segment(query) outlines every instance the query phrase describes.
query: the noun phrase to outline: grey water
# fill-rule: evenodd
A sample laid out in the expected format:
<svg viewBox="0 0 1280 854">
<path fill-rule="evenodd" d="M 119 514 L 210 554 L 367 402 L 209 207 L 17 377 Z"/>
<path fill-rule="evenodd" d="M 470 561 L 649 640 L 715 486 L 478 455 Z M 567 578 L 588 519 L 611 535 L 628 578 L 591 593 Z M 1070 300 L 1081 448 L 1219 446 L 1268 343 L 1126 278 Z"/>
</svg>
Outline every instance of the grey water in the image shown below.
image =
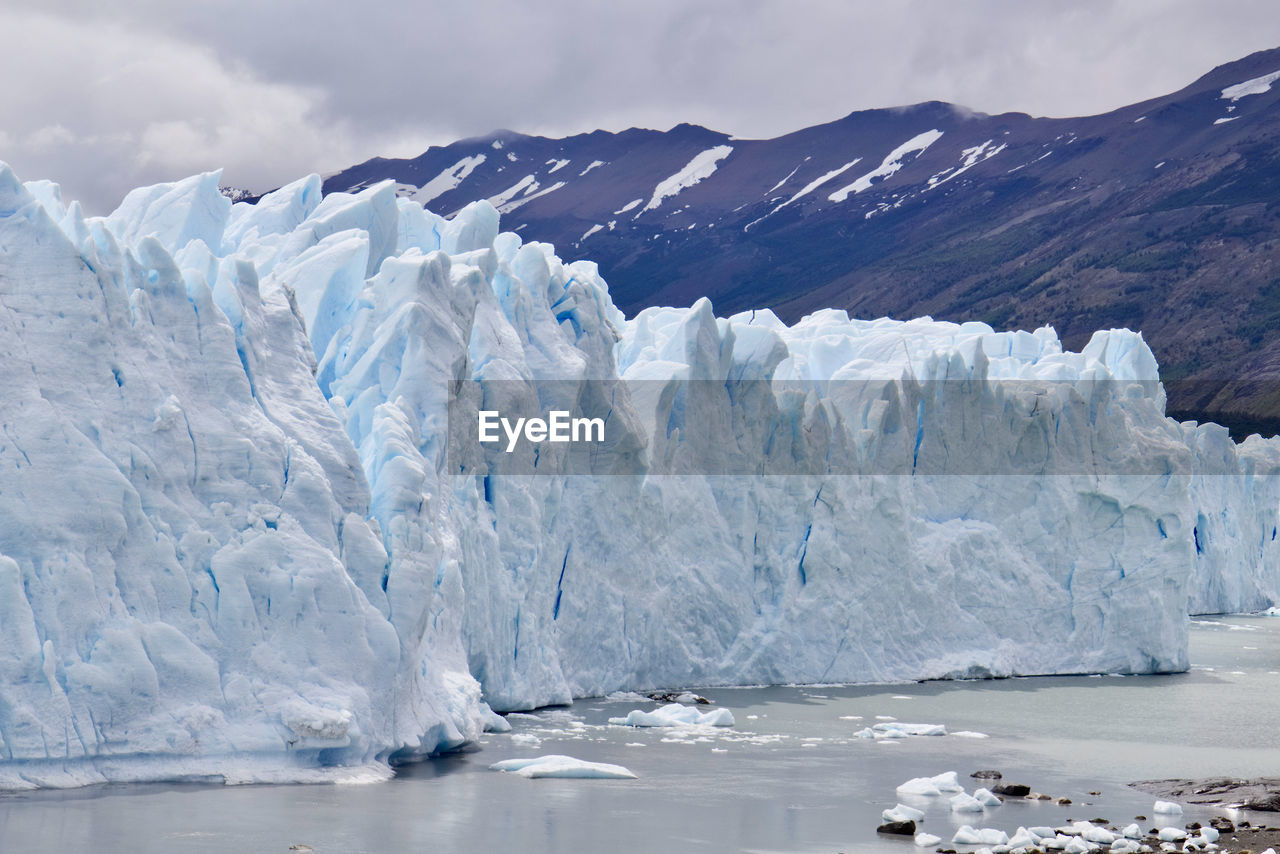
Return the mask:
<svg viewBox="0 0 1280 854">
<path fill-rule="evenodd" d="M 305 845 L 317 852 L 649 852 L 811 851 L 910 854 L 934 850 L 874 833 L 882 810 L 902 801 L 927 810 L 921 829 L 948 840 L 961 823 L 1004 829 L 1103 817 L 1122 824 L 1151 812 L 1153 798 L 1126 786 L 1133 780 L 1182 776 L 1275 776 L 1280 758 L 1280 618 L 1238 617 L 1192 621 L 1190 673 L 1139 677 L 1058 677 L 877 686 L 783 687 L 703 690 L 702 694 L 735 714 L 736 726 L 698 733 L 610 726 L 606 719 L 654 704 L 632 699 L 582 700 L 569 707 L 511 716 L 512 734 L 487 734 L 475 750 L 401 768 L 394 780 L 380 784 L 287 786 L 138 785 L 0 795 L 0 852 L 130 852 L 282 852 Z M 969 790 L 982 784 L 968 775 L 977 769 L 1000 769 L 1006 782 L 1019 782 L 1072 804 L 1011 799 L 981 815 L 951 815 L 945 799 L 898 798 L 894 788 L 905 779 L 955 770 Z M 499 759 L 552 753 L 624 765 L 637 774 L 636 780 L 527 779 L 487 769 Z M 854 732 L 887 719 L 945 725 L 950 735 L 876 741 L 855 737 Z M 1211 815 L 1189 807 L 1182 822 Z"/>
</svg>

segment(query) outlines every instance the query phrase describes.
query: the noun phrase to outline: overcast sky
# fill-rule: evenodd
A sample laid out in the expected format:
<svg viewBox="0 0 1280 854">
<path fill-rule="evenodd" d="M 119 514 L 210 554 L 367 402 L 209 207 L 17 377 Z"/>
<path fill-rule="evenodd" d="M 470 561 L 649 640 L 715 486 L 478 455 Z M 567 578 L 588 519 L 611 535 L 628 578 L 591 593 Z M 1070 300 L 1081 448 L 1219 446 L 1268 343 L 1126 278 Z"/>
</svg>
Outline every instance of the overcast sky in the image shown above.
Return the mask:
<svg viewBox="0 0 1280 854">
<path fill-rule="evenodd" d="M 943 99 L 989 113 L 1012 110 L 1055 116 L 1091 114 L 1176 90 L 1217 65 L 1280 44 L 1280 4 L 1274 0 L 634 0 L 361 0 L 204 0 L 195 4 L 168 0 L 0 0 L 0 155 L 24 180 L 43 176 L 63 183 L 65 198 L 82 198 L 91 213 L 106 213 L 130 187 L 224 166 L 224 183 L 263 191 L 311 171 L 333 171 L 376 155 L 413 156 L 427 147 L 501 128 L 548 135 L 639 126 L 664 129 L 685 120 L 741 136 L 772 136 L 864 109 Z"/>
</svg>

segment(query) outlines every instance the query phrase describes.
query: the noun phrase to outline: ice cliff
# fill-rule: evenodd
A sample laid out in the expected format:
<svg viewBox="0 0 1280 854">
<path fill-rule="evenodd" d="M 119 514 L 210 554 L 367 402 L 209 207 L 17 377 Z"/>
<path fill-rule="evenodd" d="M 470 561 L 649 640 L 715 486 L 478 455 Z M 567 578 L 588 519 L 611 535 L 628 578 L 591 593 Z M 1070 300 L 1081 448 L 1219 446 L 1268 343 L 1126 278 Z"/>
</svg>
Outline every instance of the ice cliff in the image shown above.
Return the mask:
<svg viewBox="0 0 1280 854">
<path fill-rule="evenodd" d="M 1256 609 L 1276 601 L 1280 446 L 1254 438 L 1237 446 L 1219 426 L 1169 421 L 1153 357 L 1137 333 L 1098 332 L 1082 353 L 1063 352 L 1054 331 L 996 332 L 982 324 L 853 320 L 823 311 L 789 328 L 765 311 L 718 319 L 707 302 L 623 318 L 591 262 L 562 263 L 550 247 L 499 231 L 496 210 L 482 202 L 445 221 L 382 186 L 322 198 L 315 175 L 248 205 L 221 197 L 217 172 L 132 192 L 110 217 L 88 219 L 49 182 L 22 183 L 0 163 L 0 788 L 173 777 L 276 780 L 386 774 L 387 762 L 450 748 L 476 737 L 491 713 L 624 689 L 734 683 L 891 680 L 970 675 L 1179 670 L 1186 667 L 1186 613 Z M 479 407 L 555 407 L 608 419 L 608 437 L 581 475 L 564 449 L 522 448 L 511 455 L 470 446 L 456 434 Z"/>
</svg>

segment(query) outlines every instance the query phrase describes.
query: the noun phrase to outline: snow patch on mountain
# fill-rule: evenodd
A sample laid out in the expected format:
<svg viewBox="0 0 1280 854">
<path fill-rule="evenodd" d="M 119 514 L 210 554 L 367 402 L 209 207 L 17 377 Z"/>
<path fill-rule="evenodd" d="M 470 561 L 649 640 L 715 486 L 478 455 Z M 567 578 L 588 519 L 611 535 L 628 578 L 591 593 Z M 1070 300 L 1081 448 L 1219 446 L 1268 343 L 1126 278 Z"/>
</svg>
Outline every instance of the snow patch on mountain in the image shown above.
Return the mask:
<svg viewBox="0 0 1280 854">
<path fill-rule="evenodd" d="M 499 209 L 521 193 L 529 194 L 535 191 L 539 185 L 535 175 L 531 174 L 523 177 L 515 184 L 487 200 L 494 208 Z"/>
<path fill-rule="evenodd" d="M 876 179 L 885 179 L 900 170 L 904 164 L 904 159 L 910 154 L 919 154 L 926 150 L 943 135 L 942 131 L 934 129 L 919 134 L 900 145 L 886 156 L 879 167 L 861 176 L 852 183 L 830 194 L 829 200 L 837 203 L 845 201 L 850 194 L 860 193 L 870 188 Z"/>
<path fill-rule="evenodd" d="M 566 182 L 562 181 L 557 182 L 534 193 L 538 185 L 536 182 L 525 190 L 525 195 L 519 198 L 498 206 L 499 212 L 504 214 L 515 210 L 527 203 L 556 191 L 566 186 Z"/>
<path fill-rule="evenodd" d="M 959 167 L 939 173 L 929 178 L 927 190 L 931 190 L 952 180 L 970 169 L 977 164 L 997 155 L 1007 148 L 1007 144 L 994 145 L 994 140 L 988 140 L 980 145 L 965 149 L 961 153 L 961 163 Z"/>
<path fill-rule="evenodd" d="M 1248 96 L 1263 94 L 1270 91 L 1272 84 L 1280 79 L 1280 70 L 1269 74 L 1250 79 L 1223 89 L 1220 94 L 1220 99 L 1227 99 L 1234 102 Z"/>
<path fill-rule="evenodd" d="M 457 188 L 476 168 L 485 162 L 486 157 L 483 153 L 463 158 L 420 187 L 412 196 L 415 201 L 424 206 L 445 193 Z"/>
<path fill-rule="evenodd" d="M 843 173 L 861 161 L 862 158 L 856 158 L 841 166 L 829 171 L 810 182 L 792 196 L 776 206 L 763 217 L 748 224 L 744 228 L 749 228 L 761 220 L 776 213 L 782 209 L 804 197 L 823 184 Z"/>
<path fill-rule="evenodd" d="M 681 170 L 665 179 L 656 186 L 651 198 L 641 212 L 657 209 L 665 199 L 674 196 L 711 176 L 716 170 L 720 162 L 732 153 L 734 147 L 727 145 L 720 145 L 699 153 Z"/>
</svg>

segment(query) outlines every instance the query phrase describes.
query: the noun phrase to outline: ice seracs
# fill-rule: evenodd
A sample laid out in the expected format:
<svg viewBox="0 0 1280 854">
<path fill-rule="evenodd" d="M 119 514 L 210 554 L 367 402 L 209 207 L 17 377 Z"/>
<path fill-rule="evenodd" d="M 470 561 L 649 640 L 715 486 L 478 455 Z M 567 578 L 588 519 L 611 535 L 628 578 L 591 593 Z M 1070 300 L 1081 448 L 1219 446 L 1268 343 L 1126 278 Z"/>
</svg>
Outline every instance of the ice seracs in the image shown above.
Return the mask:
<svg viewBox="0 0 1280 854">
<path fill-rule="evenodd" d="M 501 231 L 497 209 L 479 201 L 446 220 L 385 184 L 320 198 L 318 176 L 301 179 L 251 205 L 222 198 L 215 173 L 132 192 L 112 216 L 90 219 L 46 182 L 25 186 L 0 165 L 0 412 L 0 686 L 0 787 L 218 775 L 233 781 L 389 774 L 389 763 L 455 748 L 500 725 L 491 714 L 657 686 L 918 679 L 1085 671 L 1152 672 L 1185 669 L 1187 609 L 1233 610 L 1275 605 L 1280 452 L 1273 441 L 1232 442 L 1223 428 L 1167 420 L 1156 363 L 1140 334 L 1099 331 L 1079 353 L 1066 352 L 1053 330 L 999 332 L 984 324 L 852 319 L 840 311 L 821 311 L 789 326 L 766 310 L 717 318 L 709 301 L 623 317 L 594 265 Z M 606 435 L 580 473 L 563 474 L 569 454 L 528 447 L 509 455 L 457 444 L 450 416 L 534 404 L 607 420 Z M 929 795 L 960 793 L 953 774 L 912 782 Z M 672 188 L 723 161 L 714 149 Z"/>
</svg>

